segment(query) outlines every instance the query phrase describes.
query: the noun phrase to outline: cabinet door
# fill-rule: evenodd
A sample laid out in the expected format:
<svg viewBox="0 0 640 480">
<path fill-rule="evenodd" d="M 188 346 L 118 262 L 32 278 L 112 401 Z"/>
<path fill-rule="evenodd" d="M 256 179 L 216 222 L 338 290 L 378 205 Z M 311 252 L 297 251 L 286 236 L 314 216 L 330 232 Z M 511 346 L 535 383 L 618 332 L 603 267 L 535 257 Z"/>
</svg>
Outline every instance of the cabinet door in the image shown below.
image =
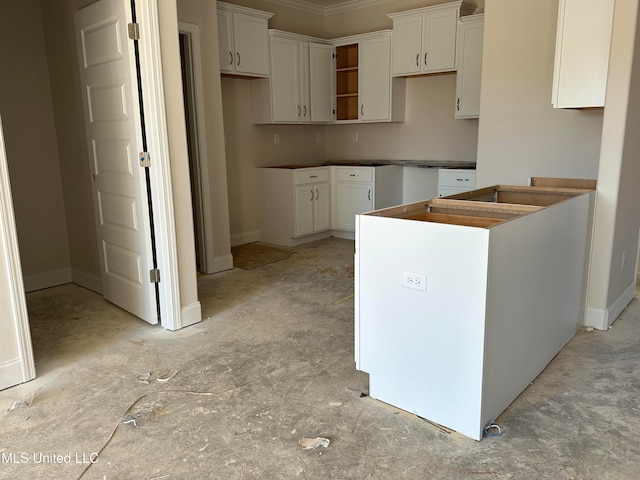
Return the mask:
<svg viewBox="0 0 640 480">
<path fill-rule="evenodd" d="M 285 38 L 271 37 L 271 63 L 272 67 L 271 82 L 272 108 L 273 121 L 280 122 L 300 122 L 302 113 L 302 107 L 300 103 L 300 66 L 299 62 L 300 52 L 299 46 L 301 42 Z"/>
<path fill-rule="evenodd" d="M 421 44 L 422 46 L 422 27 L 423 15 L 417 15 L 417 16 L 393 20 L 393 75 L 404 75 L 418 73 L 421 71 L 422 56 Z"/>
<path fill-rule="evenodd" d="M 377 39 L 365 40 L 359 44 L 359 101 L 360 105 L 359 114 L 359 119 L 363 121 L 388 120 L 390 116 L 391 100 L 391 40 L 388 35 Z"/>
<path fill-rule="evenodd" d="M 301 113 L 300 120 L 303 122 L 309 122 L 311 119 L 310 96 L 310 73 L 309 42 L 299 42 L 299 77 L 300 81 L 299 86 L 299 103 L 301 107 Z"/>
<path fill-rule="evenodd" d="M 331 227 L 331 221 L 330 196 L 329 183 L 320 184 L 314 185 L 314 231 L 317 232 L 329 230 Z"/>
<path fill-rule="evenodd" d="M 330 45 L 311 43 L 309 45 L 309 70 L 310 76 L 309 80 L 310 96 L 310 119 L 314 122 L 329 122 L 335 120 L 335 77 L 334 73 L 335 65 L 335 48 Z"/>
<path fill-rule="evenodd" d="M 460 22 L 458 27 L 457 50 L 456 107 L 455 118 L 478 118 L 480 110 L 480 92 L 483 43 L 483 18 L 469 22 L 467 17 L 464 22 Z"/>
<path fill-rule="evenodd" d="M 336 227 L 337 229 L 349 231 L 355 231 L 355 215 L 373 210 L 373 184 L 368 184 L 337 183 L 337 200 L 338 204 L 337 207 L 338 217 Z"/>
<path fill-rule="evenodd" d="M 294 237 L 298 237 L 309 234 L 314 233 L 314 215 L 313 215 L 315 192 L 312 185 L 304 185 L 295 187 L 294 222 Z"/>
<path fill-rule="evenodd" d="M 269 75 L 269 41 L 267 28 L 268 24 L 267 20 L 240 13 L 233 13 L 233 35 L 235 50 L 235 71 L 239 73 L 244 73 L 262 75 Z"/>
<path fill-rule="evenodd" d="M 614 0 L 561 0 L 559 4 L 553 84 L 552 105 L 556 108 L 604 107 L 613 16 Z"/>
<path fill-rule="evenodd" d="M 457 17 L 458 15 L 457 10 L 452 10 L 432 13 L 424 15 L 423 41 L 421 62 L 422 62 L 422 72 L 434 72 L 451 71 L 455 70 L 456 38 Z"/>
<path fill-rule="evenodd" d="M 219 63 L 221 72 L 232 72 L 233 70 L 235 54 L 234 53 L 233 40 L 232 13 L 227 11 L 217 10 L 218 30 Z"/>
</svg>

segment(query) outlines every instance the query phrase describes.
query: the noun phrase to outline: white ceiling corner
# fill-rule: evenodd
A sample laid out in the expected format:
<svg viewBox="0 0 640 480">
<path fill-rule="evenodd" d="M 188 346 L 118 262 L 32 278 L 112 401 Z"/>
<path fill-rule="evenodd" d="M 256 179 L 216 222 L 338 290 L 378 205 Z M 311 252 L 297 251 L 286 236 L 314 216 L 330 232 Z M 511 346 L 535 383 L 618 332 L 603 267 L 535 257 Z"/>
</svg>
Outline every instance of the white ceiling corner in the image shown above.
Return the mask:
<svg viewBox="0 0 640 480">
<path fill-rule="evenodd" d="M 372 6 L 391 2 L 392 0 L 265 0 L 269 2 L 321 15 L 331 15 L 348 11 L 355 10 Z"/>
</svg>

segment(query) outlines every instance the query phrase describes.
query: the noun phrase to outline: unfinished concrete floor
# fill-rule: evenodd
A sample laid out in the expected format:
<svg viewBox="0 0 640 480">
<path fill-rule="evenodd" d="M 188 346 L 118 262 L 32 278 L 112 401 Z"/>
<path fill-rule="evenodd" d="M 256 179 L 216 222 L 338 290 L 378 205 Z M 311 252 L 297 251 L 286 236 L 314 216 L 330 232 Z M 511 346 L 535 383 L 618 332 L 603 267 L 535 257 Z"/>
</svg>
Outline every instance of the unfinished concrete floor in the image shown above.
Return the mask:
<svg viewBox="0 0 640 480">
<path fill-rule="evenodd" d="M 298 247 L 289 259 L 251 270 L 235 270 L 199 278 L 204 322 L 175 333 L 145 324 L 80 287 L 68 285 L 28 294 L 28 300 L 38 379 L 0 392 L 0 479 L 305 479 L 640 479 L 640 303 L 636 298 L 608 332 L 580 332 L 521 396 L 497 420 L 503 435 L 476 442 L 456 433 L 447 433 L 428 422 L 360 394 L 367 389 L 367 376 L 353 367 L 353 242 L 334 238 Z M 305 450 L 298 444 L 300 437 L 329 437 L 330 447 Z M 67 456 L 58 463 L 46 462 L 50 454 Z M 88 467 L 96 452 L 101 452 L 95 463 Z"/>
</svg>

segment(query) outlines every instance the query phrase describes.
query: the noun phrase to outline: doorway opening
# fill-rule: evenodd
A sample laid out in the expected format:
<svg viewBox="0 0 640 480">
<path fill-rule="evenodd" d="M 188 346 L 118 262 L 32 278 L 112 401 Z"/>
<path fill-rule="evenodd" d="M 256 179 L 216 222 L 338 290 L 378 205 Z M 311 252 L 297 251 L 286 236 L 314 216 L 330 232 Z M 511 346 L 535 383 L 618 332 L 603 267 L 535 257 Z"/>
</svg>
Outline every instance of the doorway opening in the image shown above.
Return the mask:
<svg viewBox="0 0 640 480">
<path fill-rule="evenodd" d="M 196 257 L 196 264 L 198 272 L 206 274 L 212 272 L 208 266 L 207 245 L 208 232 L 211 228 L 211 216 L 209 212 L 209 201 L 206 147 L 204 132 L 204 104 L 201 83 L 200 52 L 199 30 L 198 25 L 179 23 L 179 39 L 181 63 L 185 117 L 189 164 Z"/>
</svg>

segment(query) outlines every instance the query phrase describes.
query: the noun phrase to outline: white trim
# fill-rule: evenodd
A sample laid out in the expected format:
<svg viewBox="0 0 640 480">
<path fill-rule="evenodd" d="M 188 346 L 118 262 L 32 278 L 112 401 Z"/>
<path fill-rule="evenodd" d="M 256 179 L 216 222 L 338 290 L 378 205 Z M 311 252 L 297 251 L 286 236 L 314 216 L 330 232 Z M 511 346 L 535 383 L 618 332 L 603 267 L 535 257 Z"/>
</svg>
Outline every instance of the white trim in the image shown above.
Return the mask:
<svg viewBox="0 0 640 480">
<path fill-rule="evenodd" d="M 267 19 L 271 18 L 275 14 L 273 13 L 251 8 L 219 1 L 217 3 L 217 8 L 220 10 L 228 11 L 247 14 L 255 17 Z"/>
<path fill-rule="evenodd" d="M 161 327 L 171 330 L 179 330 L 182 326 L 179 291 L 180 293 L 175 223 L 171 179 L 169 143 L 168 141 L 162 64 L 161 57 L 160 31 L 157 0 L 137 0 L 137 18 L 139 23 L 145 26 L 144 33 L 139 40 L 142 84 L 144 85 L 144 104 L 148 144 L 148 149 L 152 153 L 151 184 L 156 246 L 158 264 L 161 274 L 161 280 L 158 285 L 160 290 Z"/>
<path fill-rule="evenodd" d="M 202 321 L 201 306 L 200 302 L 197 302 L 188 306 L 182 307 L 181 314 L 181 328 L 184 328 L 193 325 Z"/>
<path fill-rule="evenodd" d="M 70 267 L 58 270 L 23 276 L 25 293 L 65 284 L 72 282 L 72 275 Z"/>
<path fill-rule="evenodd" d="M 624 310 L 635 296 L 636 290 L 636 285 L 633 281 L 616 300 L 608 308 L 587 307 L 586 312 L 584 325 L 587 327 L 592 327 L 601 330 L 607 330 Z"/>
<path fill-rule="evenodd" d="M 228 255 L 216 257 L 213 260 L 213 264 L 214 270 L 210 273 L 217 273 L 222 271 L 229 270 L 234 268 L 233 263 L 233 257 L 230 253 Z"/>
<path fill-rule="evenodd" d="M 0 121 L 0 253 L 6 260 L 7 272 L 0 272 L 0 276 L 6 274 L 6 286 L 8 287 L 12 313 L 11 318 L 1 320 L 4 322 L 13 322 L 16 328 L 20 363 L 19 378 L 18 383 L 29 381 L 36 376 L 26 303 L 15 222 L 15 216 L 13 206 L 1 118 Z"/>
<path fill-rule="evenodd" d="M 204 109 L 205 105 L 202 82 L 202 68 L 199 29 L 198 25 L 182 22 L 178 22 L 179 32 L 188 34 L 191 38 L 193 69 L 193 86 L 195 91 L 196 121 L 199 154 L 198 159 L 200 174 L 201 209 L 203 217 L 204 239 L 204 267 L 206 273 L 213 273 L 215 254 L 212 241 L 214 237 L 213 216 L 211 209 L 211 198 L 206 141 L 206 127 Z"/>
<path fill-rule="evenodd" d="M 97 276 L 80 271 L 76 269 L 71 269 L 72 282 L 82 287 L 102 295 L 102 281 L 100 276 Z"/>
<path fill-rule="evenodd" d="M 338 14 L 392 2 L 394 0 L 345 0 L 335 5 L 325 7 L 303 0 L 265 0 L 265 1 L 295 9 L 305 11 L 316 14 L 326 16 Z"/>
<path fill-rule="evenodd" d="M 255 231 L 232 235 L 230 237 L 230 242 L 232 247 L 234 246 L 243 245 L 249 243 L 259 242 L 259 231 L 255 229 Z"/>
</svg>

